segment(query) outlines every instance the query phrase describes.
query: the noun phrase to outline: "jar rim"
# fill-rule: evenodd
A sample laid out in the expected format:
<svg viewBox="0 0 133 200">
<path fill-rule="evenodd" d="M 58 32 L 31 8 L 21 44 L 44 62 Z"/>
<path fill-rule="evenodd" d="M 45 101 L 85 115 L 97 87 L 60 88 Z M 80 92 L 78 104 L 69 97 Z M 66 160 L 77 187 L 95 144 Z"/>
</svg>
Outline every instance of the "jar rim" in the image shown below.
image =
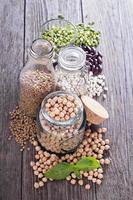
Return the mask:
<svg viewBox="0 0 133 200">
<path fill-rule="evenodd" d="M 62 68 L 69 71 L 75 71 L 79 70 L 85 66 L 86 58 L 86 54 L 84 50 L 82 48 L 74 46 L 69 46 L 71 47 L 66 47 L 61 49 L 59 53 L 58 60 L 58 62 L 61 68 Z"/>
<path fill-rule="evenodd" d="M 30 48 L 30 55 L 35 58 L 41 58 L 39 59 L 47 58 L 51 58 L 53 56 L 53 52 L 54 50 L 52 42 L 48 40 L 46 40 L 42 38 L 38 38 L 34 40 L 33 40 L 31 45 Z M 50 49 L 47 53 L 45 53 L 42 55 L 36 52 L 35 48 L 34 50 L 34 45 L 38 42 L 42 42 L 43 44 L 43 45 L 47 43 L 49 45 Z"/>
<path fill-rule="evenodd" d="M 70 126 L 76 123 L 80 118 L 83 112 L 83 108 L 84 110 L 82 102 L 79 97 L 75 94 L 69 92 L 61 91 L 55 91 L 57 92 L 53 92 L 47 95 L 42 102 L 40 111 L 44 118 L 49 122 L 54 125 L 63 126 Z M 60 121 L 53 119 L 55 118 L 50 117 L 44 106 L 44 105 L 48 99 L 55 96 L 55 95 L 57 96 L 70 95 L 74 97 L 77 101 L 79 106 L 78 113 L 76 116 L 68 120 L 64 121 Z"/>
</svg>

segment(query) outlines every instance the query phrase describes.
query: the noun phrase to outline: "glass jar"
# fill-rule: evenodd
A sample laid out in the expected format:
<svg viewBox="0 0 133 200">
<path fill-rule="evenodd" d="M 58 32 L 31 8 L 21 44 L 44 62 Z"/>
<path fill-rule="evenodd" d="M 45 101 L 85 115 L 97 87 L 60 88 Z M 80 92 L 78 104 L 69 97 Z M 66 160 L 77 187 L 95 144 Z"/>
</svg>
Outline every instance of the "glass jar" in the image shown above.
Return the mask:
<svg viewBox="0 0 133 200">
<path fill-rule="evenodd" d="M 86 118 L 82 103 L 78 96 L 71 93 L 60 91 L 56 91 L 46 96 L 41 105 L 41 107 L 37 115 L 37 134 L 38 140 L 40 143 L 42 147 L 51 152 L 57 153 L 59 154 L 63 154 L 67 153 L 72 152 L 76 149 L 83 139 L 86 122 Z M 49 99 L 53 99 L 55 97 L 67 98 L 69 96 L 68 95 L 73 97 L 76 101 L 78 106 L 77 114 L 73 117 L 67 120 L 63 121 L 56 120 L 50 116 L 45 106 L 47 102 Z"/>
<path fill-rule="evenodd" d="M 54 70 L 52 62 L 53 52 L 53 48 L 52 43 L 48 41 L 43 39 L 36 39 L 38 40 L 34 40 L 29 51 L 29 55 L 28 60 L 25 66 L 22 70 L 20 74 L 20 99 L 19 104 L 20 108 L 24 111 L 26 115 L 33 117 L 35 117 L 38 106 L 39 106 L 46 95 L 51 92 L 55 90 L 56 84 L 54 76 Z"/>
<path fill-rule="evenodd" d="M 59 88 L 59 89 L 70 92 L 75 93 L 79 96 L 79 95 L 83 95 L 87 93 L 87 89 L 86 87 L 84 75 L 84 71 L 86 59 L 86 53 L 80 47 L 76 47 L 72 46 L 73 47 L 67 47 L 62 49 L 59 53 L 58 60 L 58 64 L 57 64 L 55 69 L 56 71 L 57 85 Z"/>
<path fill-rule="evenodd" d="M 56 51 L 57 53 L 59 49 L 63 47 L 69 46 L 75 43 L 75 42 L 77 35 L 77 31 L 76 26 L 67 20 L 57 18 L 59 19 L 52 19 L 47 21 L 42 25 L 41 30 L 41 37 L 48 40 L 52 41 L 54 45 Z"/>
</svg>

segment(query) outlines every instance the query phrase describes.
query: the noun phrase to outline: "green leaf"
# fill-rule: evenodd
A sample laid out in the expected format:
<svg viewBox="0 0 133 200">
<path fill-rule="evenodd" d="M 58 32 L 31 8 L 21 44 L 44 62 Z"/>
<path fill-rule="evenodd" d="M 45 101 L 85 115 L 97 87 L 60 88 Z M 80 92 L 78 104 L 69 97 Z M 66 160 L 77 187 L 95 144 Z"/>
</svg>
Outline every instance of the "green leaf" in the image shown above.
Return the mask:
<svg viewBox="0 0 133 200">
<path fill-rule="evenodd" d="M 60 15 L 58 15 L 58 19 L 64 19 L 64 16 Z"/>
<path fill-rule="evenodd" d="M 54 180 L 62 180 L 66 178 L 68 175 L 69 177 L 69 174 L 73 171 L 73 167 L 71 167 L 71 165 L 69 163 L 63 162 L 61 163 L 60 163 L 56 165 L 46 172 L 45 175 L 47 178 L 52 178 Z"/>
<path fill-rule="evenodd" d="M 83 158 L 77 162 L 75 167 L 79 170 L 87 171 L 95 169 L 102 167 L 101 166 L 99 162 L 96 158 L 92 157 L 85 157 Z"/>
</svg>

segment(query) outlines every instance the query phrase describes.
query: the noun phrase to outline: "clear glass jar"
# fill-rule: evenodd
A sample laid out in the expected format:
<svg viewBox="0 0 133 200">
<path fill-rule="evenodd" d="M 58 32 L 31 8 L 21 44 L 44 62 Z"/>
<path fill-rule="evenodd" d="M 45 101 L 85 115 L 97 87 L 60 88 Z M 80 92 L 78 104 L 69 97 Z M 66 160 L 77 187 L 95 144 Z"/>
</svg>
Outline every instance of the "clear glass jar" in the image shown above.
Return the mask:
<svg viewBox="0 0 133 200">
<path fill-rule="evenodd" d="M 37 116 L 37 134 L 38 140 L 40 143 L 42 147 L 51 152 L 57 153 L 60 154 L 72 152 L 76 149 L 83 139 L 86 122 L 86 117 L 84 112 L 83 105 L 81 101 L 78 97 L 78 96 L 71 93 L 61 91 L 57 91 L 47 95 L 43 101 L 40 109 Z M 47 111 L 46 110 L 45 106 L 49 98 L 50 99 L 51 99 L 55 97 L 60 97 L 67 98 L 65 97 L 69 95 L 71 95 L 76 100 L 78 107 L 78 111 L 76 115 L 68 120 L 62 121 L 55 120 L 54 118 L 50 117 Z"/>
<path fill-rule="evenodd" d="M 33 117 L 35 117 L 38 106 L 39 106 L 46 95 L 51 92 L 55 90 L 56 84 L 54 76 L 54 70 L 52 62 L 53 52 L 53 48 L 52 43 L 48 41 L 43 39 L 36 39 L 38 40 L 34 40 L 30 48 L 28 60 L 25 66 L 22 70 L 20 74 L 20 99 L 19 104 L 20 108 L 24 111 L 26 115 Z"/>
<path fill-rule="evenodd" d="M 86 59 L 86 53 L 80 47 L 76 47 L 72 46 L 73 47 L 67 47 L 62 49 L 59 53 L 58 59 L 58 63 L 56 66 L 55 71 L 56 69 L 57 86 L 62 90 L 74 93 L 76 93 L 78 96 L 86 94 L 87 92 L 86 83 L 85 85 L 84 71 Z"/>
</svg>

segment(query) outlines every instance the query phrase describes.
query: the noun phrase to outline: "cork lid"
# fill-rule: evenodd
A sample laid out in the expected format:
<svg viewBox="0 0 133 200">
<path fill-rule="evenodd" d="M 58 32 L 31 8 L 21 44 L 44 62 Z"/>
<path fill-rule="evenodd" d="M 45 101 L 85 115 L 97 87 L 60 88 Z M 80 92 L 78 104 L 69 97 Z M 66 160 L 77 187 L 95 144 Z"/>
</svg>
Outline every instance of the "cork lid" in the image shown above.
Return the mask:
<svg viewBox="0 0 133 200">
<path fill-rule="evenodd" d="M 106 109 L 99 103 L 95 100 L 91 98 L 88 96 L 81 96 L 81 99 L 85 107 L 86 114 L 87 116 L 87 120 L 92 123 L 97 125 L 101 123 L 105 120 L 109 118 L 109 115 Z"/>
</svg>

